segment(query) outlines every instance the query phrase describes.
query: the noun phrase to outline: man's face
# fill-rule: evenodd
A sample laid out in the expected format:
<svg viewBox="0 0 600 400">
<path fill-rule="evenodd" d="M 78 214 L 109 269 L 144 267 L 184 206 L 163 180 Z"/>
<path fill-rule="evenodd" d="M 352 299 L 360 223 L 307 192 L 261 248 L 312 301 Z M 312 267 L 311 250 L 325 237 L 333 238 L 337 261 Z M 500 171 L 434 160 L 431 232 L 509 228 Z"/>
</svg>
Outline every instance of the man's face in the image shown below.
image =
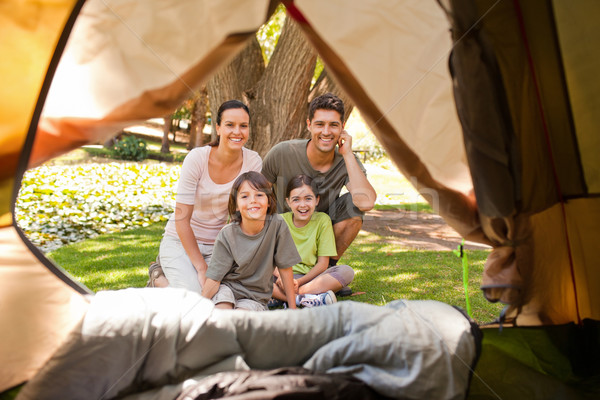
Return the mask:
<svg viewBox="0 0 600 400">
<path fill-rule="evenodd" d="M 343 125 L 340 114 L 336 111 L 332 110 L 318 109 L 315 112 L 312 121 L 307 119 L 307 127 L 311 135 L 312 142 L 316 149 L 322 152 L 327 153 L 333 151 L 338 143 L 340 135 L 343 129 Z"/>
</svg>

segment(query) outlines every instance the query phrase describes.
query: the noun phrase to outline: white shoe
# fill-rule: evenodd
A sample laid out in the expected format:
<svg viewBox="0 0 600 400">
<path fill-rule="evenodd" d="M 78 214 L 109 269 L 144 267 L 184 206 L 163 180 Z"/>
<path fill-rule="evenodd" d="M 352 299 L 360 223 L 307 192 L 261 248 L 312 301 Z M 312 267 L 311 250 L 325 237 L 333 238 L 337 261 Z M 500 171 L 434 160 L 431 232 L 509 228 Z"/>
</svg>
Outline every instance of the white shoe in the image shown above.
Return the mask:
<svg viewBox="0 0 600 400">
<path fill-rule="evenodd" d="M 337 299 L 333 291 L 329 290 L 330 291 L 316 295 L 306 294 L 300 301 L 300 305 L 306 308 L 314 307 L 318 306 L 329 305 L 337 302 Z"/>
</svg>

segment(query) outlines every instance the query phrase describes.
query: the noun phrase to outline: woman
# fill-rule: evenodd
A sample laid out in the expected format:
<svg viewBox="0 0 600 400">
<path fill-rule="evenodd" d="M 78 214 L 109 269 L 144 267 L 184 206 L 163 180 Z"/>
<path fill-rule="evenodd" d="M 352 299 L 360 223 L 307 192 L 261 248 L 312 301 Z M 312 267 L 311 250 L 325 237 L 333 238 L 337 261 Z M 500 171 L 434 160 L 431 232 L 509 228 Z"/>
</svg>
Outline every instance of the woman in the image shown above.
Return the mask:
<svg viewBox="0 0 600 400">
<path fill-rule="evenodd" d="M 217 140 L 208 146 L 192 149 L 183 162 L 176 198 L 175 212 L 168 221 L 160 247 L 159 261 L 170 287 L 184 288 L 201 293 L 203 278 L 212 253 L 214 241 L 218 233 L 227 221 L 227 210 L 229 194 L 234 181 L 241 174 L 248 171 L 261 171 L 262 161 L 259 154 L 243 147 L 249 137 L 249 111 L 246 105 L 236 100 L 225 101 L 220 107 L 216 117 Z M 159 275 L 150 268 L 151 281 Z M 158 283 L 151 282 L 149 286 L 165 286 Z"/>
</svg>

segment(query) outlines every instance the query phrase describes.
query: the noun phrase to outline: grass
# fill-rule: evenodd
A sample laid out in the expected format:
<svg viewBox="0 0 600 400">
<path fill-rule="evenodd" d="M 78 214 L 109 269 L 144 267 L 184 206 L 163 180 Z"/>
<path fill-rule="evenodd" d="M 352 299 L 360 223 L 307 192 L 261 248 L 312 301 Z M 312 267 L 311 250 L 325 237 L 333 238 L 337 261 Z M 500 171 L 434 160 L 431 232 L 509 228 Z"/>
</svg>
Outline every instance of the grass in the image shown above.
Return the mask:
<svg viewBox="0 0 600 400">
<path fill-rule="evenodd" d="M 342 259 L 343 263 L 351 265 L 356 270 L 356 276 L 351 286 L 355 292 L 366 292 L 346 299 L 378 305 L 398 299 L 420 300 L 425 299 L 437 300 L 466 309 L 463 291 L 461 262 L 451 251 L 411 251 L 391 243 L 384 237 L 362 231 Z M 102 236 L 66 246 L 49 253 L 49 257 L 66 270 L 76 279 L 94 291 L 121 289 L 129 287 L 144 287 L 148 278 L 147 273 L 149 263 L 155 259 L 164 229 L 164 223 L 156 223 L 147 227 Z M 487 302 L 479 291 L 479 283 L 487 251 L 469 251 L 470 267 L 469 291 L 474 319 L 478 322 L 489 322 L 499 315 L 501 307 Z"/>
<path fill-rule="evenodd" d="M 349 299 L 377 305 L 382 305 L 396 299 L 423 300 L 429 299 L 440 301 L 466 309 L 462 275 L 462 262 L 452 251 L 416 251 L 404 248 L 396 244 L 392 244 L 384 237 L 362 231 L 340 261 L 351 266 L 357 271 L 351 286 L 355 292 L 366 292 L 363 294 L 354 296 Z M 489 251 L 468 251 L 469 267 L 469 295 L 473 318 L 480 324 L 494 320 L 502 309 L 502 305 L 487 303 L 479 288 L 484 264 Z"/>
<path fill-rule="evenodd" d="M 155 223 L 147 227 L 134 229 L 113 234 L 102 235 L 94 238 L 63 247 L 48 254 L 49 258 L 65 269 L 77 280 L 85 285 L 93 291 L 122 289 L 130 287 L 144 287 L 148 278 L 148 266 L 156 257 L 164 229 L 165 223 Z"/>
<path fill-rule="evenodd" d="M 418 212 L 430 213 L 434 212 L 431 206 L 427 203 L 406 203 L 402 204 L 391 204 L 375 205 L 374 210 L 380 210 L 384 211 L 389 210 L 402 210 Z"/>
</svg>

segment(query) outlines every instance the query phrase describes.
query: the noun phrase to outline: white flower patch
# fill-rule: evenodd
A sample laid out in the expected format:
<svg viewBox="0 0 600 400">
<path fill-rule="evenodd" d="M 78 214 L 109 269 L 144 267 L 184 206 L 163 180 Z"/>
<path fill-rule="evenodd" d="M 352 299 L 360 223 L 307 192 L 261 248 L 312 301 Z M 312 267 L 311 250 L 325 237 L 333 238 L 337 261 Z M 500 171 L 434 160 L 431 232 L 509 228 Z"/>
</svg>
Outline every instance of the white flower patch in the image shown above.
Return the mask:
<svg viewBox="0 0 600 400">
<path fill-rule="evenodd" d="M 177 183 L 181 169 L 181 165 L 124 163 L 93 163 L 77 165 L 46 165 L 27 171 L 23 179 L 16 206 L 17 222 L 31 241 L 43 251 L 47 252 L 66 244 L 93 237 L 103 233 L 115 232 L 135 227 L 146 226 L 153 222 L 166 221 L 173 210 Z"/>
</svg>

